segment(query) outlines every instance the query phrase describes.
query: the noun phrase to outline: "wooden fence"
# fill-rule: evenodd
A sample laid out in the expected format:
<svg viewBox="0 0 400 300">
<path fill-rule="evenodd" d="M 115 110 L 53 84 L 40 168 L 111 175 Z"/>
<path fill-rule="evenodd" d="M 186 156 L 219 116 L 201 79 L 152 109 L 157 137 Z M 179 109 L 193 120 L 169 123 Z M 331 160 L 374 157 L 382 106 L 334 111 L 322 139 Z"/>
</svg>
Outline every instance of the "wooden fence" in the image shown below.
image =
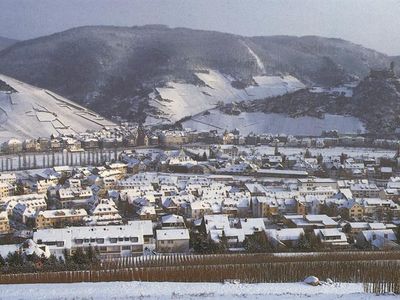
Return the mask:
<svg viewBox="0 0 400 300">
<path fill-rule="evenodd" d="M 357 253 L 344 252 L 340 253 L 320 253 L 309 255 L 244 254 L 210 255 L 181 255 L 133 258 L 105 261 L 94 268 L 83 271 L 42 272 L 24 274 L 0 274 L 0 284 L 23 283 L 60 283 L 83 282 L 128 281 L 164 281 L 187 282 L 221 282 L 231 279 L 239 280 L 246 283 L 273 282 L 298 282 L 311 275 L 316 276 L 322 280 L 329 278 L 338 282 L 356 282 L 364 284 L 365 291 L 377 293 L 400 293 L 400 252 L 363 252 Z"/>
</svg>

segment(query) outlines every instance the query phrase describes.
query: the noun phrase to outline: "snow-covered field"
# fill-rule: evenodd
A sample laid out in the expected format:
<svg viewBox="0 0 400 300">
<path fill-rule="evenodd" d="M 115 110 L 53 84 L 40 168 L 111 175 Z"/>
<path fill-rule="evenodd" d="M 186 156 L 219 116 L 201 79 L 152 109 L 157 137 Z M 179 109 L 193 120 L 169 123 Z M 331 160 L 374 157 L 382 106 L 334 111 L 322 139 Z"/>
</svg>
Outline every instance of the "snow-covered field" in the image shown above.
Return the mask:
<svg viewBox="0 0 400 300">
<path fill-rule="evenodd" d="M 303 135 L 318 136 L 325 130 L 331 130 L 335 129 L 342 133 L 363 133 L 365 130 L 363 123 L 355 117 L 326 114 L 323 119 L 308 116 L 293 118 L 282 114 L 270 113 L 242 113 L 239 115 L 231 115 L 225 114 L 217 109 L 209 110 L 210 114 L 197 116 L 183 123 L 183 127 L 198 130 L 209 130 L 216 129 L 220 131 L 231 130 L 238 128 L 242 134 L 246 135 L 252 132 L 258 134 L 264 133 L 277 134 Z"/>
<path fill-rule="evenodd" d="M 0 80 L 4 81 L 18 91 L 18 93 L 10 93 L 0 92 L 0 143 L 11 138 L 17 138 L 22 140 L 27 138 L 50 137 L 51 134 L 66 134 L 78 132 L 84 132 L 89 129 L 99 130 L 104 126 L 114 126 L 114 124 L 89 110 L 52 92 L 32 86 L 9 77 L 0 74 Z"/>
<path fill-rule="evenodd" d="M 100 283 L 47 284 L 0 285 L 0 299 L 28 299 L 33 300 L 38 299 L 42 300 L 53 299 L 99 299 L 103 300 L 114 299 L 232 299 L 259 299 L 282 300 L 300 299 L 317 300 L 326 300 L 337 299 L 346 300 L 381 299 L 379 300 L 398 299 L 393 295 L 378 295 L 364 293 L 362 284 L 348 283 L 339 283 L 314 287 L 301 283 L 283 283 L 237 284 L 203 283 L 183 283 L 161 282 L 104 282 Z"/>
<path fill-rule="evenodd" d="M 236 101 L 251 100 L 258 99 L 280 95 L 298 90 L 305 87 L 298 79 L 292 76 L 258 76 L 254 77 L 256 84 L 243 89 L 235 89 L 231 84 L 234 79 L 217 71 L 211 70 L 206 70 L 209 72 L 199 72 L 194 74 L 205 83 L 205 86 L 198 86 L 186 83 L 170 82 L 163 88 L 157 88 L 157 93 L 153 94 L 150 104 L 163 111 L 166 115 L 164 120 L 149 118 L 145 122 L 175 122 L 187 116 L 193 116 L 203 111 L 214 108 L 218 102 L 229 103 Z M 161 97 L 161 101 L 155 98 L 157 94 Z"/>
</svg>

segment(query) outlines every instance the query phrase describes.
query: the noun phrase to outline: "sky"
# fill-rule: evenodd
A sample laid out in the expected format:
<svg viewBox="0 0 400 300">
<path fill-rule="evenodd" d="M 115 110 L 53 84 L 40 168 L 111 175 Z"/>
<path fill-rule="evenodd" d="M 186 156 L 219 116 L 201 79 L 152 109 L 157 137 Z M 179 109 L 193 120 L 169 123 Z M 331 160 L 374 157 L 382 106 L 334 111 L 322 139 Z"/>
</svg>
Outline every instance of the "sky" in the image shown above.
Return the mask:
<svg viewBox="0 0 400 300">
<path fill-rule="evenodd" d="M 28 39 L 61 31 L 74 27 L 86 25 L 105 25 L 128 26 L 151 24 L 163 24 L 172 27 L 183 27 L 226 32 L 249 36 L 262 35 L 318 35 L 328 37 L 342 38 L 391 55 L 400 55 L 400 0 L 0 0 L 0 36 L 18 39 Z"/>
</svg>

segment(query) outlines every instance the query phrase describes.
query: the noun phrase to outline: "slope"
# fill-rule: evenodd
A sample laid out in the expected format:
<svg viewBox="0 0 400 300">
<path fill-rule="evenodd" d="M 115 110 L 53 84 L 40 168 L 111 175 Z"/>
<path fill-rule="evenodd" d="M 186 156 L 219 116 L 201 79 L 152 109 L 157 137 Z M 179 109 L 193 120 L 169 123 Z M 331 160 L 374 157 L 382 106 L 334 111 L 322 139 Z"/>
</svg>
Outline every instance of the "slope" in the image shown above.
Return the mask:
<svg viewBox="0 0 400 300">
<path fill-rule="evenodd" d="M 0 142 L 13 138 L 21 139 L 44 137 L 50 137 L 50 135 L 73 134 L 90 130 L 97 130 L 107 126 L 115 126 L 112 122 L 108 121 L 102 117 L 58 95 L 47 90 L 37 88 L 1 74 L 0 77 Z"/>
</svg>

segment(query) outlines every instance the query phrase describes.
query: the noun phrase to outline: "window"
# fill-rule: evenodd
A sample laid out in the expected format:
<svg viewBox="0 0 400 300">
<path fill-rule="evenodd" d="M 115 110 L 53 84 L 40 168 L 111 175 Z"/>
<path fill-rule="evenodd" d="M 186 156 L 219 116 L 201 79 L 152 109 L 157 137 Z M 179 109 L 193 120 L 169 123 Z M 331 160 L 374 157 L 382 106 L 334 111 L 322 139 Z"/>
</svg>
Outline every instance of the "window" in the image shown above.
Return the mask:
<svg viewBox="0 0 400 300">
<path fill-rule="evenodd" d="M 130 237 L 130 241 L 133 242 L 138 242 L 138 237 Z"/>
<path fill-rule="evenodd" d="M 122 241 L 120 242 L 124 241 L 124 238 L 123 237 L 119 237 L 118 240 L 118 241 Z"/>
<path fill-rule="evenodd" d="M 110 243 L 117 243 L 117 238 L 110 238 L 109 241 L 110 239 Z"/>
<path fill-rule="evenodd" d="M 75 243 L 78 244 L 83 244 L 83 239 L 75 239 Z"/>
<path fill-rule="evenodd" d="M 96 241 L 98 244 L 103 244 L 104 242 L 104 238 L 97 238 Z"/>
<path fill-rule="evenodd" d="M 85 244 L 86 243 L 89 243 L 91 241 L 88 239 L 84 239 Z"/>
<path fill-rule="evenodd" d="M 95 242 L 95 240 L 96 239 L 92 238 L 90 240 L 91 244 L 93 242 Z"/>
<path fill-rule="evenodd" d="M 125 241 L 129 241 L 130 240 L 129 237 L 125 237 L 124 240 Z"/>
<path fill-rule="evenodd" d="M 131 250 L 130 246 L 122 246 L 121 249 L 124 250 Z"/>
</svg>

